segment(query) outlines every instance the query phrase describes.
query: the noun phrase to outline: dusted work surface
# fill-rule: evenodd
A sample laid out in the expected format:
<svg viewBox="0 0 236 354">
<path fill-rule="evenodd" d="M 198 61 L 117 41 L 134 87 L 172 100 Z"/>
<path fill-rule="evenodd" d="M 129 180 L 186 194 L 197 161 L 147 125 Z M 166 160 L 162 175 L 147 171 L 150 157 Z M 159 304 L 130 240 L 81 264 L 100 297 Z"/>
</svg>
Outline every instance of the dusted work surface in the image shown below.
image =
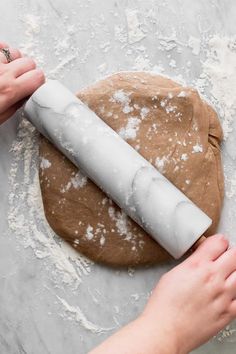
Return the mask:
<svg viewBox="0 0 236 354">
<path fill-rule="evenodd" d="M 235 206 L 236 186 L 235 163 L 235 119 L 236 99 L 235 84 L 236 77 L 235 26 L 236 6 L 233 1 L 145 1 L 72 1 L 68 2 L 62 1 L 10 1 L 3 0 L 0 4 L 1 21 L 0 26 L 1 39 L 7 41 L 30 55 L 34 56 L 50 77 L 59 79 L 72 90 L 76 91 L 113 72 L 124 70 L 151 70 L 171 76 L 176 80 L 196 87 L 216 108 L 221 118 L 225 137 L 223 150 L 226 184 L 226 196 L 220 229 L 225 231 L 234 244 L 236 227 Z M 30 125 L 23 121 L 17 135 L 16 129 L 17 121 L 13 119 L 0 128 L 1 163 L 0 168 L 1 190 L 0 210 L 1 214 L 0 235 L 0 312 L 1 316 L 0 331 L 0 351 L 4 353 L 85 353 L 117 329 L 140 313 L 154 285 L 162 274 L 173 265 L 141 269 L 115 270 L 93 264 L 75 253 L 52 233 L 44 219 L 38 184 L 37 136 Z M 196 353 L 216 353 L 235 354 L 236 339 L 235 335 L 236 325 L 232 324 L 209 343 L 196 351 Z"/>
</svg>

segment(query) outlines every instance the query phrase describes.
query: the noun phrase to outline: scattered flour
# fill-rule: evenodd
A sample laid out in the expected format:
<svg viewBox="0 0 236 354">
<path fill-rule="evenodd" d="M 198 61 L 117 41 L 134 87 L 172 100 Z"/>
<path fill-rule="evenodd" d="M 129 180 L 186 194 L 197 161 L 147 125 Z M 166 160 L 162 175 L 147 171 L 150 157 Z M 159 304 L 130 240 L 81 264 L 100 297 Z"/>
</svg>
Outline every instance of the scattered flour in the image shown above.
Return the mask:
<svg viewBox="0 0 236 354">
<path fill-rule="evenodd" d="M 195 153 L 199 153 L 203 152 L 203 148 L 201 144 L 197 144 L 194 146 L 193 147 L 192 153 L 194 154 Z"/>
<path fill-rule="evenodd" d="M 104 328 L 95 324 L 88 320 L 86 316 L 84 314 L 79 307 L 69 305 L 67 301 L 64 299 L 58 296 L 56 296 L 57 298 L 64 307 L 66 311 L 73 315 L 74 318 L 76 322 L 80 323 L 82 326 L 93 333 L 101 334 L 105 332 L 110 331 L 114 329 L 114 327 L 108 328 Z"/>
<path fill-rule="evenodd" d="M 93 227 L 90 225 L 89 224 L 86 230 L 86 234 L 85 235 L 88 240 L 92 240 L 94 236 L 93 231 Z"/>
<path fill-rule="evenodd" d="M 218 333 L 218 334 L 215 338 L 220 342 L 236 343 L 236 328 L 234 327 L 236 324 L 234 320 L 234 323 L 229 324 L 231 325 L 226 326 L 226 328 Z"/>
<path fill-rule="evenodd" d="M 180 43 L 176 37 L 176 33 L 177 32 L 173 31 L 172 35 L 168 36 L 161 36 L 158 32 L 156 33 L 159 40 L 159 48 L 160 50 L 168 52 L 174 50 L 172 49 L 176 49 L 178 46 L 178 44 L 180 44 L 182 45 L 182 43 Z"/>
<path fill-rule="evenodd" d="M 44 215 L 38 177 L 38 135 L 30 123 L 23 119 L 20 124 L 17 137 L 12 146 L 13 161 L 9 175 L 9 202 L 8 219 L 9 227 L 19 243 L 25 248 L 31 248 L 37 258 L 44 262 L 45 268 L 50 275 L 50 279 L 54 282 L 55 287 L 60 288 L 63 283 L 66 287 L 72 291 L 79 291 L 79 287 L 84 277 L 90 274 L 93 262 L 81 255 L 68 244 L 56 235 L 48 225 Z M 94 333 L 101 333 L 112 330 L 109 328 L 104 328 L 89 321 L 78 306 L 74 307 L 70 306 L 64 299 L 58 298 L 66 311 L 72 313 L 76 322 L 77 321 L 86 329 Z"/>
<path fill-rule="evenodd" d="M 41 50 L 39 43 L 40 34 L 42 25 L 45 25 L 45 18 L 43 18 L 37 15 L 30 13 L 25 13 L 21 18 L 22 23 L 25 28 L 25 33 L 24 33 L 26 41 L 19 44 L 19 46 L 21 51 L 31 57 L 36 59 L 38 64 L 39 65 L 43 65 L 45 61 L 45 58 Z"/>
<path fill-rule="evenodd" d="M 189 38 L 188 44 L 191 49 L 192 47 L 192 53 L 195 55 L 199 55 L 201 46 L 201 40 L 198 38 L 191 36 Z"/>
<path fill-rule="evenodd" d="M 146 107 L 142 107 L 140 112 L 141 118 L 142 120 L 146 118 L 146 117 L 150 111 L 150 109 Z"/>
<path fill-rule="evenodd" d="M 155 165 L 160 173 L 164 173 L 165 169 L 165 164 L 168 163 L 169 159 L 168 161 L 168 157 L 164 156 L 161 158 L 157 157 L 155 161 Z"/>
<path fill-rule="evenodd" d="M 103 63 L 102 64 L 98 66 L 98 69 L 102 75 L 103 74 L 107 71 L 107 63 L 105 62 Z"/>
<path fill-rule="evenodd" d="M 40 166 L 41 170 L 42 168 L 43 170 L 48 168 L 51 167 L 51 162 L 48 160 L 44 158 L 41 158 Z"/>
<path fill-rule="evenodd" d="M 81 265 L 79 270 L 70 260 L 70 254 L 66 255 L 63 251 L 64 242 L 49 228 L 44 214 L 38 178 L 38 150 L 37 146 L 38 139 L 38 135 L 30 123 L 23 119 L 20 124 L 17 138 L 13 144 L 12 148 L 13 156 L 13 162 L 11 168 L 9 180 L 10 187 L 8 220 L 10 228 L 22 245 L 26 248 L 30 247 L 38 258 L 48 260 L 48 266 L 52 268 L 56 279 L 56 274 L 59 273 L 63 282 L 76 288 L 81 282 L 81 274 L 89 274 L 92 262 L 77 253 L 77 261 Z M 23 168 L 23 172 L 21 172 L 22 165 L 20 161 L 24 161 Z M 69 248 L 73 254 L 73 249 Z"/>
<path fill-rule="evenodd" d="M 110 100 L 112 102 L 116 102 L 121 104 L 123 109 L 123 112 L 127 114 L 134 111 L 134 107 L 135 108 L 140 111 L 140 118 L 136 116 L 134 117 L 130 117 L 128 118 L 126 126 L 121 128 L 119 132 L 118 132 L 121 137 L 125 140 L 131 139 L 135 139 L 138 131 L 141 120 L 145 119 L 148 114 L 150 110 L 149 108 L 145 107 L 140 108 L 138 105 L 134 104 L 134 106 L 131 106 L 131 101 L 130 97 L 131 93 L 127 93 L 123 90 L 119 90 L 115 92 Z"/>
<path fill-rule="evenodd" d="M 123 111 L 123 112 L 127 114 L 133 111 L 134 109 L 134 108 L 130 106 L 131 101 L 130 97 L 131 93 L 127 93 L 123 91 L 125 90 L 120 89 L 122 90 L 118 90 L 115 92 L 110 100 L 112 102 L 120 103 L 122 105 Z"/>
<path fill-rule="evenodd" d="M 187 92 L 185 91 L 181 91 L 178 95 L 177 97 L 186 97 L 187 96 Z"/>
<path fill-rule="evenodd" d="M 127 32 L 125 27 L 120 25 L 116 25 L 114 28 L 115 39 L 121 42 L 122 43 L 126 43 L 127 41 Z"/>
<path fill-rule="evenodd" d="M 108 208 L 108 213 L 110 217 L 113 221 L 115 221 L 118 233 L 122 236 L 125 236 L 124 240 L 130 241 L 131 240 L 133 235 L 131 231 L 129 231 L 128 221 L 128 217 L 123 210 L 119 211 L 116 212 L 114 206 L 113 208 L 112 206 Z"/>
<path fill-rule="evenodd" d="M 140 16 L 141 18 L 141 14 L 136 10 L 130 9 L 126 9 L 125 13 L 126 13 L 127 22 L 128 32 L 128 39 L 130 44 L 132 44 L 140 41 L 146 37 L 146 35 L 142 29 L 142 24 L 139 19 Z"/>
<path fill-rule="evenodd" d="M 75 175 L 71 177 L 70 181 L 68 182 L 66 186 L 60 189 L 61 193 L 64 193 L 69 190 L 73 187 L 75 189 L 83 188 L 87 183 L 87 176 L 86 176 L 80 171 L 78 171 Z"/>
<path fill-rule="evenodd" d="M 186 161 L 188 160 L 188 156 L 187 153 L 183 153 L 180 158 L 181 160 Z"/>
<path fill-rule="evenodd" d="M 201 76 L 202 81 L 202 85 L 206 85 L 206 78 L 211 84 L 210 92 L 212 96 L 212 101 L 218 109 L 221 120 L 224 133 L 224 139 L 228 138 L 230 132 L 232 132 L 232 124 L 236 115 L 236 84 L 235 86 L 236 78 L 236 37 L 232 38 L 226 37 L 221 37 L 218 35 L 214 35 L 209 41 L 209 48 L 207 52 L 207 58 L 203 65 L 203 72 Z"/>
<path fill-rule="evenodd" d="M 228 174 L 226 170 L 224 172 L 225 177 L 226 197 L 230 199 L 236 197 L 236 171 L 232 171 L 232 173 Z"/>
<path fill-rule="evenodd" d="M 133 139 L 135 139 L 137 134 L 138 129 L 139 131 L 139 126 L 142 120 L 137 117 L 131 117 L 129 118 L 128 119 L 127 124 L 126 126 L 121 128 L 118 133 L 124 140 Z"/>
<path fill-rule="evenodd" d="M 103 234 L 100 239 L 100 245 L 103 246 L 104 245 L 106 240 Z"/>
<path fill-rule="evenodd" d="M 75 176 L 71 178 L 71 182 L 74 188 L 76 189 L 84 187 L 87 183 L 87 176 L 86 176 L 80 171 L 78 172 L 77 172 Z"/>
<path fill-rule="evenodd" d="M 150 60 L 147 55 L 139 54 L 141 55 L 137 55 L 134 62 L 133 69 L 139 71 L 148 71 L 154 68 L 153 67 L 151 64 Z M 162 71 L 161 70 L 160 67 L 156 66 L 158 72 Z"/>
<path fill-rule="evenodd" d="M 42 36 L 47 36 L 47 32 L 51 24 L 50 20 L 46 15 L 42 16 L 37 15 L 30 13 L 25 13 L 21 18 L 25 31 L 24 35 L 25 41 L 21 42 L 19 46 L 22 52 L 33 58 L 37 61 L 37 65 L 43 67 L 44 70 L 49 78 L 55 79 L 56 78 L 63 78 L 65 69 L 72 66 L 79 55 L 78 48 L 74 46 L 73 35 L 76 31 L 76 27 L 66 22 L 66 17 L 64 20 L 64 39 L 60 35 L 57 37 L 55 36 L 50 39 L 54 42 L 50 44 L 53 48 L 53 53 L 57 58 L 57 60 L 53 62 L 53 67 L 49 71 L 46 63 L 48 62 L 48 58 L 44 54 L 42 48 L 41 40 Z M 49 53 L 46 51 L 47 55 Z"/>
<path fill-rule="evenodd" d="M 173 68 L 176 68 L 177 64 L 176 66 L 176 61 L 173 59 L 171 59 L 169 63 L 169 66 Z"/>
</svg>

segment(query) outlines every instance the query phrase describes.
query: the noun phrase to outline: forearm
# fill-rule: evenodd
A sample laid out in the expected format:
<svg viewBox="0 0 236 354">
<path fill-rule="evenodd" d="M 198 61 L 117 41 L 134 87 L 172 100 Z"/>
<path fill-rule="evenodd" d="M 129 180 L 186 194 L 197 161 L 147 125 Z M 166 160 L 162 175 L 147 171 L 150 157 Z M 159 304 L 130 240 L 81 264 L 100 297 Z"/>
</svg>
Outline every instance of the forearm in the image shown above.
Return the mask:
<svg viewBox="0 0 236 354">
<path fill-rule="evenodd" d="M 142 316 L 140 317 L 123 328 L 117 332 L 96 348 L 89 353 L 92 354 L 180 354 L 172 341 L 171 334 L 163 333 L 163 330 L 158 332 L 155 327 L 157 326 L 151 326 L 149 322 Z"/>
</svg>

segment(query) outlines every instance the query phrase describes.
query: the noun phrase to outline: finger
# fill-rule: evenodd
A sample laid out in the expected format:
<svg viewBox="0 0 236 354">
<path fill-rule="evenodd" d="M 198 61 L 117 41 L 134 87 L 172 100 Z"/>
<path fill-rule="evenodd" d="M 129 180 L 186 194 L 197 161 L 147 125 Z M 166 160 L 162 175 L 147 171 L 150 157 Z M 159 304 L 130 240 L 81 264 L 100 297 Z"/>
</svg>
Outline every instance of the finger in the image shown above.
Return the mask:
<svg viewBox="0 0 236 354">
<path fill-rule="evenodd" d="M 229 243 L 225 236 L 220 234 L 217 234 L 206 239 L 197 249 L 193 254 L 192 256 L 195 257 L 199 258 L 201 260 L 207 260 L 214 261 L 220 257 L 228 248 L 229 247 Z"/>
<path fill-rule="evenodd" d="M 234 247 L 228 250 L 217 259 L 215 263 L 218 268 L 220 273 L 226 278 L 228 278 L 235 270 L 236 272 L 236 247 Z"/>
<path fill-rule="evenodd" d="M 13 62 L 14 60 L 19 58 L 23 56 L 22 55 L 21 53 L 18 49 L 12 48 L 8 48 L 10 53 L 10 55 Z M 5 64 L 9 64 L 8 63 L 6 56 L 5 57 L 4 53 L 0 52 L 0 62 Z M 6 48 L 8 47 L 3 47 L 0 49 L 4 48 Z"/>
<path fill-rule="evenodd" d="M 10 46 L 5 42 L 0 41 L 0 49 L 4 48 L 8 48 Z"/>
<path fill-rule="evenodd" d="M 8 64 L 8 68 L 11 70 L 13 74 L 16 78 L 22 75 L 31 70 L 33 70 L 36 68 L 36 64 L 33 59 L 27 57 L 23 57 L 15 60 L 12 62 Z"/>
<path fill-rule="evenodd" d="M 37 69 L 29 71 L 28 72 L 20 76 L 16 79 L 17 92 L 16 99 L 15 97 L 16 102 L 30 95 L 45 82 L 45 77 L 43 71 L 40 69 Z"/>
</svg>

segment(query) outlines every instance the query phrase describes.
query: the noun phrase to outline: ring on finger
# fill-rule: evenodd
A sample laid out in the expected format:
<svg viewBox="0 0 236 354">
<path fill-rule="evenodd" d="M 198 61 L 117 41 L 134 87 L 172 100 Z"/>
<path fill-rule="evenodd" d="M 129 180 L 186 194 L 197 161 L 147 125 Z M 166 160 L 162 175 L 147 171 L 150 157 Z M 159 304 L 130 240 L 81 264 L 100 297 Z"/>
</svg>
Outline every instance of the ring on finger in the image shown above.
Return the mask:
<svg viewBox="0 0 236 354">
<path fill-rule="evenodd" d="M 13 61 L 13 59 L 10 52 L 9 48 L 2 48 L 1 47 L 0 52 L 3 53 L 7 61 L 7 63 L 9 63 Z"/>
</svg>

